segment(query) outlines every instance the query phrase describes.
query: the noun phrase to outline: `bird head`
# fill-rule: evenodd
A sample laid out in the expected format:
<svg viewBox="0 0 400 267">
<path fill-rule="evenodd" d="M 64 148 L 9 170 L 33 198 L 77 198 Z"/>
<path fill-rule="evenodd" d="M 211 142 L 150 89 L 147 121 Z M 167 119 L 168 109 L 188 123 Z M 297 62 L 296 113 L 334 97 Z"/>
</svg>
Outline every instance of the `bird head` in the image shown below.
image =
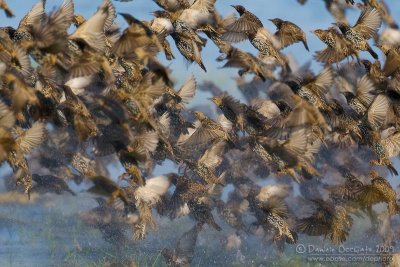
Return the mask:
<svg viewBox="0 0 400 267">
<path fill-rule="evenodd" d="M 361 61 L 361 62 L 366 70 L 367 71 L 369 72 L 372 66 L 372 63 L 368 60 L 364 59 L 362 60 Z"/>
<path fill-rule="evenodd" d="M 160 10 L 152 12 L 152 15 L 157 18 L 165 18 L 169 19 L 170 17 L 170 16 L 169 12 L 168 12 L 164 10 Z"/>
<path fill-rule="evenodd" d="M 317 29 L 311 32 L 314 33 L 317 37 L 321 38 L 323 36 L 324 32 L 325 31 L 321 29 Z"/>
<path fill-rule="evenodd" d="M 231 5 L 240 15 L 244 14 L 246 10 L 244 6 L 240 5 Z"/>
<path fill-rule="evenodd" d="M 274 104 L 278 107 L 281 112 L 288 110 L 292 109 L 291 108 L 287 102 L 280 100 L 276 101 L 274 101 Z"/>
<path fill-rule="evenodd" d="M 1 30 L 8 34 L 11 39 L 12 39 L 16 31 L 16 29 L 10 26 L 6 26 L 8 27 L 1 27 L 0 30 Z"/>
<path fill-rule="evenodd" d="M 199 120 L 202 120 L 206 118 L 205 114 L 204 113 L 199 111 L 195 111 L 194 114 Z"/>
<path fill-rule="evenodd" d="M 300 91 L 301 85 L 299 82 L 292 80 L 288 80 L 290 81 L 286 81 L 285 84 L 288 85 L 293 92 L 297 92 L 299 89 Z"/>
<path fill-rule="evenodd" d="M 82 16 L 78 14 L 79 15 L 74 15 L 73 20 L 73 24 L 77 27 L 78 27 L 84 23 L 85 22 L 85 18 Z"/>
<path fill-rule="evenodd" d="M 222 105 L 222 98 L 219 96 L 215 96 L 210 99 L 218 106 Z"/>
<path fill-rule="evenodd" d="M 351 101 L 355 96 L 352 92 L 346 91 L 344 91 L 339 93 L 344 94 L 342 95 L 346 98 L 347 102 Z"/>
<path fill-rule="evenodd" d="M 278 27 L 280 27 L 284 21 L 282 19 L 278 18 L 273 18 L 275 19 L 269 19 L 272 23 Z"/>
</svg>

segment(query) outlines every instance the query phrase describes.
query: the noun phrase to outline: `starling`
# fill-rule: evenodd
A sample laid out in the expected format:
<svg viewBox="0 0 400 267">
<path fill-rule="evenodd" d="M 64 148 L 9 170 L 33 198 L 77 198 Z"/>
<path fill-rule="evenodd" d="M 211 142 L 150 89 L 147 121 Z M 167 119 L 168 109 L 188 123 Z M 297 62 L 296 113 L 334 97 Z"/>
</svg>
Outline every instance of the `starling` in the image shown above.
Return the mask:
<svg viewBox="0 0 400 267">
<path fill-rule="evenodd" d="M 69 39 L 85 43 L 87 45 L 91 48 L 97 51 L 104 51 L 106 48 L 106 41 L 105 30 L 109 28 L 112 24 L 114 20 L 115 16 L 115 9 L 110 0 L 104 0 L 102 4 L 95 14 L 77 28 L 76 31 L 69 36 Z"/>
<path fill-rule="evenodd" d="M 390 215 L 394 215 L 399 212 L 399 208 L 397 202 L 396 203 L 397 198 L 397 194 L 388 181 L 383 177 L 381 177 L 377 171 L 370 171 L 368 174 L 371 180 L 371 184 L 364 185 L 363 191 L 359 197 L 360 202 L 365 206 L 371 206 L 374 204 L 381 202 L 386 202 L 388 205 L 388 211 Z"/>
<path fill-rule="evenodd" d="M 381 25 L 382 19 L 377 10 L 367 7 L 362 12 L 356 24 L 352 27 L 345 23 L 341 22 L 335 23 L 340 30 L 346 39 L 350 42 L 352 49 L 356 51 L 360 50 L 363 51 L 367 51 L 376 59 L 378 59 L 378 56 L 373 50 L 368 43 L 367 40 L 371 38 L 376 34 L 378 30 Z"/>
<path fill-rule="evenodd" d="M 216 122 L 209 118 L 203 113 L 199 111 L 195 111 L 194 113 L 196 117 L 197 117 L 201 124 L 189 138 L 185 140 L 182 146 L 187 147 L 196 146 L 200 144 L 205 144 L 209 142 L 214 141 L 218 139 L 221 139 L 232 142 L 233 138 L 229 132 L 231 129 L 231 123 L 225 119 L 220 119 L 221 123 Z"/>
<path fill-rule="evenodd" d="M 190 214 L 200 225 L 207 224 L 209 225 L 218 231 L 219 231 L 223 229 L 216 223 L 212 213 L 211 199 L 207 197 L 200 197 L 202 198 L 197 198 L 189 200 L 188 203 L 188 207 L 190 211 Z"/>
<path fill-rule="evenodd" d="M 367 76 L 363 76 L 362 78 L 357 81 L 356 89 L 354 93 L 350 91 L 342 91 L 342 93 L 345 97 L 348 104 L 358 115 L 362 116 L 366 113 L 374 98 L 373 92 L 375 89 L 374 85 L 371 80 Z"/>
<path fill-rule="evenodd" d="M 267 73 L 265 64 L 259 59 L 250 53 L 245 52 L 228 44 L 224 44 L 221 50 L 226 56 L 227 61 L 222 68 L 231 67 L 241 68 L 237 73 L 241 76 L 249 72 L 253 73 L 264 81 L 268 78 L 266 74 Z M 221 61 L 223 60 L 220 56 L 217 61 Z M 273 78 L 272 74 L 271 75 Z"/>
<path fill-rule="evenodd" d="M 135 18 L 129 14 L 123 13 L 119 13 L 125 20 L 129 24 L 129 28 L 124 31 L 118 41 L 114 45 L 112 49 L 115 54 L 120 55 L 129 54 L 140 48 L 144 48 L 149 51 L 151 50 L 158 51 L 162 50 L 162 47 L 157 36 L 154 33 L 147 23 L 141 21 Z M 133 38 L 136 41 L 132 42 Z"/>
<path fill-rule="evenodd" d="M 62 179 L 58 177 L 51 175 L 42 175 L 34 174 L 33 173 L 32 178 L 35 183 L 35 184 L 32 189 L 34 191 L 42 193 L 49 192 L 53 192 L 57 194 L 62 194 L 64 191 L 69 193 L 74 196 L 76 195 L 68 186 L 66 182 Z"/>
<path fill-rule="evenodd" d="M 394 76 L 399 73 L 400 69 L 399 70 L 400 54 L 400 48 L 392 47 L 387 46 L 389 45 L 380 45 L 382 46 L 378 46 L 386 56 L 386 60 L 383 69 L 383 73 L 387 76 Z"/>
<path fill-rule="evenodd" d="M 16 138 L 11 137 L 11 123 L 15 123 L 15 118 L 10 114 L 5 106 L 1 107 L 4 117 L 3 124 L 4 125 L 0 133 L 2 137 L 1 144 L 5 158 L 14 172 L 17 176 L 17 185 L 23 185 L 25 192 L 29 194 L 32 186 L 32 178 L 27 160 L 25 156 L 29 154 L 35 148 L 43 142 L 45 135 L 45 127 L 43 123 L 37 122 L 34 124 L 28 130 L 24 130 L 18 127 L 14 127 L 13 130 Z"/>
<path fill-rule="evenodd" d="M 251 191 L 251 194 L 248 198 L 250 210 L 254 212 L 259 224 L 262 225 L 266 223 L 276 229 L 278 232 L 273 238 L 275 242 L 285 237 L 285 241 L 290 244 L 295 244 L 297 241 L 297 234 L 295 231 L 291 230 L 287 221 L 288 217 L 288 211 L 287 204 L 283 200 L 276 197 L 272 197 L 267 200 L 263 202 L 257 199 L 257 195 L 255 197 Z"/>
<path fill-rule="evenodd" d="M 124 221 L 123 214 L 118 210 L 117 210 L 110 204 L 101 197 L 94 198 L 99 205 L 96 207 L 79 215 L 82 221 L 100 231 L 105 241 L 109 242 L 114 245 L 119 246 L 128 243 L 128 239 L 126 237 L 124 232 L 124 228 L 126 225 Z"/>
<path fill-rule="evenodd" d="M 261 20 L 255 15 L 240 5 L 232 6 L 239 14 L 240 18 L 229 25 L 227 25 L 227 32 L 223 34 L 222 38 L 227 41 L 232 42 L 238 42 L 242 41 L 246 39 L 248 34 L 252 33 L 252 34 L 256 33 L 259 29 L 263 27 Z"/>
<path fill-rule="evenodd" d="M 256 49 L 260 51 L 262 57 L 271 57 L 274 59 L 287 70 L 290 70 L 287 60 L 284 55 L 279 52 L 280 46 L 279 42 L 275 38 L 275 37 L 264 28 L 262 23 L 259 18 L 252 13 L 248 11 L 241 5 L 236 5 L 238 6 L 233 6 L 240 15 L 240 18 L 231 24 L 226 26 L 226 32 L 222 35 L 222 39 L 226 41 L 235 42 L 239 42 L 244 40 L 249 39 L 251 43 Z"/>
<path fill-rule="evenodd" d="M 386 166 L 391 173 L 395 175 L 399 175 L 397 171 L 394 167 L 390 159 L 389 160 L 389 155 L 387 149 L 385 148 L 392 149 L 388 151 L 394 152 L 393 147 L 397 144 L 396 139 L 393 139 L 394 142 L 391 145 L 390 142 L 393 141 L 389 138 L 386 142 L 382 142 L 381 138 L 380 133 L 376 131 L 372 131 L 370 135 L 370 140 L 368 140 L 369 144 L 369 145 L 375 154 L 378 158 L 377 160 L 372 160 L 370 161 L 370 165 L 379 165 Z"/>
<path fill-rule="evenodd" d="M 238 121 L 238 117 L 240 114 L 241 110 L 239 101 L 228 95 L 224 95 L 220 96 L 213 96 L 212 100 L 221 110 L 226 118 L 230 121 L 235 125 L 237 125 Z"/>
<path fill-rule="evenodd" d="M 379 1 L 377 0 L 362 0 L 364 3 L 364 5 L 374 8 L 378 11 L 382 18 L 383 22 L 384 22 L 390 27 L 394 29 L 398 29 L 399 28 L 398 25 L 392 15 L 391 15 L 388 7 L 384 0 Z M 360 4 L 358 7 L 362 8 L 366 8 Z"/>
<path fill-rule="evenodd" d="M 185 176 L 180 176 L 176 174 L 171 174 L 169 175 L 171 182 L 175 185 L 175 189 L 173 194 L 170 199 L 169 216 L 170 218 L 174 218 L 186 215 L 190 212 L 187 203 L 192 199 L 208 196 L 208 190 L 206 186 L 192 179 Z"/>
<path fill-rule="evenodd" d="M 289 21 L 287 21 L 277 18 L 269 20 L 277 27 L 277 32 L 274 34 L 280 43 L 282 49 L 290 45 L 298 42 L 302 42 L 306 50 L 309 51 L 309 50 L 306 38 L 306 34 L 297 25 Z"/>
<path fill-rule="evenodd" d="M 352 225 L 353 221 L 349 214 L 344 206 L 339 205 L 319 199 L 313 200 L 312 201 L 317 207 L 314 213 L 309 217 L 303 218 L 298 220 L 297 227 L 298 230 L 311 236 L 321 236 L 319 235 L 329 236 L 333 244 L 337 245 L 341 244 L 346 240 Z"/>
<path fill-rule="evenodd" d="M 3 9 L 7 17 L 10 18 L 15 16 L 13 12 L 8 5 L 5 0 L 0 0 L 0 9 Z"/>
<path fill-rule="evenodd" d="M 315 57 L 317 61 L 329 64 L 337 63 L 350 56 L 354 54 L 357 56 L 359 55 L 355 54 L 347 40 L 333 27 L 326 30 L 318 29 L 313 32 L 319 39 L 328 46 L 323 50 L 316 52 Z"/>
<path fill-rule="evenodd" d="M 168 265 L 179 266 L 184 266 L 190 264 L 193 258 L 198 235 L 202 228 L 201 224 L 196 224 L 193 228 L 183 234 L 179 239 L 176 246 L 173 250 L 169 249 L 162 249 L 161 253 L 165 259 Z"/>
<path fill-rule="evenodd" d="M 294 93 L 298 95 L 322 111 L 329 111 L 330 109 L 329 105 L 325 96 L 333 82 L 333 76 L 331 68 L 326 68 L 320 73 L 316 76 L 312 77 L 307 77 L 303 78 L 300 82 L 294 80 L 286 82 L 286 83 Z"/>
</svg>

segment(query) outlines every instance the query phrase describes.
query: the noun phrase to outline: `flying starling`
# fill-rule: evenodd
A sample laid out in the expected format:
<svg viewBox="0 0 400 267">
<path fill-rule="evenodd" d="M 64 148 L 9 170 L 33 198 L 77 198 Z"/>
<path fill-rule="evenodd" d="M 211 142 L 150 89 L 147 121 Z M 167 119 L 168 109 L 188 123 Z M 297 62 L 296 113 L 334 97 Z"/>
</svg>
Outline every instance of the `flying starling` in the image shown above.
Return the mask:
<svg viewBox="0 0 400 267">
<path fill-rule="evenodd" d="M 225 122 L 221 119 L 221 124 L 209 118 L 203 113 L 199 111 L 195 111 L 194 114 L 199 120 L 201 124 L 195 131 L 195 132 L 181 145 L 185 147 L 196 146 L 200 144 L 205 144 L 211 141 L 214 141 L 218 139 L 222 139 L 227 141 L 232 142 L 233 137 L 230 132 L 231 128 L 231 124 L 229 121 Z"/>
<path fill-rule="evenodd" d="M 277 32 L 275 34 L 276 37 L 280 43 L 282 49 L 290 45 L 298 42 L 302 42 L 306 50 L 309 51 L 308 45 L 307 44 L 306 35 L 302 29 L 298 26 L 292 22 L 283 20 L 278 18 L 277 18 L 269 20 L 274 23 L 277 28 Z"/>
<path fill-rule="evenodd" d="M 315 57 L 317 61 L 329 64 L 337 63 L 350 56 L 354 55 L 359 56 L 355 52 L 351 47 L 349 42 L 333 27 L 326 30 L 318 29 L 313 32 L 319 39 L 328 46 L 323 50 L 316 52 Z"/>
<path fill-rule="evenodd" d="M 300 82 L 294 80 L 288 81 L 286 83 L 294 93 L 301 97 L 322 111 L 329 111 L 330 109 L 328 102 L 325 95 L 329 90 L 333 82 L 333 76 L 331 68 L 326 68 L 320 73 L 316 76 L 312 77 L 307 77 L 303 78 Z"/>
<path fill-rule="evenodd" d="M 373 93 L 375 89 L 373 82 L 365 75 L 357 81 L 356 89 L 354 94 L 352 91 L 343 91 L 341 92 L 345 97 L 348 104 L 358 115 L 362 116 L 366 113 L 368 109 L 375 97 Z M 344 89 L 346 88 L 341 87 Z"/>
<path fill-rule="evenodd" d="M 305 218 L 299 219 L 297 225 L 297 229 L 302 232 L 308 235 L 313 236 L 328 236 L 331 240 L 333 244 L 338 245 L 343 243 L 347 238 L 352 225 L 353 221 L 345 207 L 340 205 L 335 204 L 330 201 L 325 201 L 320 199 L 312 200 L 312 201 L 316 206 L 315 212 L 310 216 Z"/>
<path fill-rule="evenodd" d="M 249 202 L 250 211 L 254 212 L 255 216 L 257 219 L 257 224 L 263 225 L 264 224 L 270 225 L 278 231 L 273 238 L 275 242 L 284 238 L 287 243 L 292 244 L 297 243 L 297 233 L 291 229 L 287 221 L 288 217 L 288 211 L 287 204 L 281 199 L 277 197 L 271 197 L 265 201 L 260 201 L 252 190 L 247 198 Z"/>
<path fill-rule="evenodd" d="M 386 202 L 388 205 L 388 211 L 390 215 L 394 215 L 399 212 L 399 208 L 397 202 L 397 194 L 388 181 L 383 177 L 381 177 L 377 171 L 371 171 L 367 174 L 371 179 L 371 183 L 364 186 L 362 194 L 358 197 L 363 206 L 371 206 L 377 203 L 382 202 Z"/>
<path fill-rule="evenodd" d="M 223 66 L 223 68 L 231 67 L 240 68 L 239 72 L 237 73 L 241 76 L 249 72 L 253 73 L 261 79 L 261 80 L 266 81 L 266 77 L 267 78 L 273 77 L 272 72 L 270 77 L 265 74 L 268 73 L 265 64 L 259 59 L 250 53 L 245 52 L 237 48 L 236 48 L 229 44 L 226 43 L 220 46 L 222 47 L 221 51 L 227 56 L 224 58 L 220 57 L 216 60 L 221 61 L 227 59 L 227 62 Z"/>
<path fill-rule="evenodd" d="M 51 193 L 62 194 L 64 191 L 69 193 L 75 196 L 76 195 L 68 186 L 66 182 L 62 179 L 58 177 L 51 175 L 42 175 L 34 174 L 33 173 L 32 178 L 35 183 L 35 184 L 32 189 L 33 191 L 43 193 L 49 192 Z"/>
<path fill-rule="evenodd" d="M 262 57 L 271 57 L 275 59 L 278 63 L 288 70 L 290 70 L 286 57 L 280 53 L 279 49 L 281 48 L 279 43 L 274 36 L 270 33 L 264 28 L 262 23 L 259 18 L 252 13 L 248 11 L 241 5 L 236 5 L 238 6 L 233 6 L 240 15 L 240 18 L 231 24 L 226 26 L 226 32 L 222 35 L 222 39 L 226 41 L 233 42 L 239 42 L 248 39 L 255 48 L 260 51 Z"/>
<path fill-rule="evenodd" d="M 161 253 L 165 259 L 168 266 L 172 265 L 173 266 L 184 266 L 190 264 L 193 258 L 198 235 L 202 228 L 202 224 L 196 224 L 193 228 L 183 234 L 179 239 L 174 249 L 162 249 Z"/>
<path fill-rule="evenodd" d="M 10 18 L 15 16 L 13 12 L 8 5 L 5 0 L 0 0 L 0 9 L 3 9 L 7 17 Z"/>
<path fill-rule="evenodd" d="M 387 145 L 388 149 L 392 149 L 391 152 L 393 152 L 393 145 L 396 145 L 396 139 L 394 139 L 394 143 L 390 144 L 390 137 L 386 142 L 382 142 L 381 138 L 380 133 L 376 131 L 372 131 L 369 137 L 370 141 L 368 139 L 369 145 L 375 154 L 378 158 L 377 160 L 371 160 L 370 163 L 372 165 L 379 165 L 386 166 L 391 173 L 395 175 L 399 175 L 397 171 L 394 167 L 389 157 L 388 151 L 387 151 L 386 147 Z"/>
<path fill-rule="evenodd" d="M 378 56 L 373 50 L 370 46 L 367 41 L 375 35 L 381 25 L 382 19 L 377 10 L 368 7 L 363 10 L 356 24 L 352 27 L 345 23 L 341 22 L 337 22 L 336 24 L 346 39 L 350 42 L 352 49 L 356 51 L 360 50 L 363 51 L 367 51 L 376 59 L 378 59 Z"/>
</svg>

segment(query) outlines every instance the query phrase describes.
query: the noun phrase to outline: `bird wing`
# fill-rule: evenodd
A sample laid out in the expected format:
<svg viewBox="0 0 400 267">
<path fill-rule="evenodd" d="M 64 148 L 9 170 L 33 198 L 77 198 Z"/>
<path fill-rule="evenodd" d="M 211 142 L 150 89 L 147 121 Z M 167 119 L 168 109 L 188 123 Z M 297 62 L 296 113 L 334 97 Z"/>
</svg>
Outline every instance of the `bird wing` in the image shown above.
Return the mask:
<svg viewBox="0 0 400 267">
<path fill-rule="evenodd" d="M 190 262 L 193 257 L 199 231 L 200 226 L 196 225 L 192 228 L 192 229 L 184 233 L 179 239 L 176 248 L 176 255 L 180 258 L 184 259 L 186 258 Z"/>
<path fill-rule="evenodd" d="M 369 39 L 373 37 L 377 32 L 379 27 L 381 26 L 382 20 L 381 16 L 377 10 L 369 7 L 365 7 L 367 8 L 364 8 L 359 18 L 353 28 L 356 32 L 360 33 L 365 39 Z"/>
<path fill-rule="evenodd" d="M 27 31 L 29 26 L 33 26 L 39 24 L 45 13 L 44 9 L 44 5 L 42 1 L 40 1 L 35 5 L 34 5 L 30 11 L 26 14 L 22 20 L 21 20 L 17 29 L 23 31 Z"/>
<path fill-rule="evenodd" d="M 183 86 L 182 86 L 178 92 L 178 94 L 181 98 L 183 103 L 188 103 L 194 96 L 196 92 L 196 87 L 197 83 L 195 78 L 192 74 L 186 81 Z"/>
<path fill-rule="evenodd" d="M 234 21 L 230 20 L 231 23 L 225 26 L 226 32 L 222 35 L 222 39 L 226 41 L 235 43 L 243 41 L 248 38 L 247 37 L 247 32 L 256 32 L 259 27 L 256 23 L 247 20 L 246 18 L 240 17 Z"/>
<path fill-rule="evenodd" d="M 204 153 L 199 160 L 199 163 L 202 163 L 211 169 L 215 169 L 222 163 L 223 159 L 222 154 L 224 150 L 225 146 L 225 141 L 219 141 L 219 142 L 215 144 L 205 151 Z"/>
<path fill-rule="evenodd" d="M 221 137 L 221 135 L 219 131 L 215 131 L 207 127 L 208 126 L 200 125 L 196 130 L 182 145 L 185 147 L 197 146 L 203 144 L 205 144 L 213 140 L 217 139 Z"/>
<path fill-rule="evenodd" d="M 382 197 L 379 191 L 372 185 L 366 185 L 364 188 L 362 194 L 361 192 L 358 198 L 361 203 L 366 206 L 371 206 L 375 204 L 383 201 Z"/>
<path fill-rule="evenodd" d="M 159 137 L 156 131 L 152 131 L 150 132 L 146 132 L 140 135 L 135 139 L 136 141 L 139 145 L 139 149 L 143 149 L 147 152 L 154 152 L 156 149 L 159 141 Z"/>
<path fill-rule="evenodd" d="M 367 75 L 364 75 L 362 78 L 357 81 L 356 94 L 357 99 L 361 102 L 364 106 L 369 107 L 374 99 L 375 96 L 370 93 L 375 89 L 373 82 L 369 79 Z"/>
<path fill-rule="evenodd" d="M 73 34 L 68 37 L 71 39 L 80 39 L 84 41 L 91 47 L 96 50 L 100 51 L 104 51 L 106 47 L 106 39 L 104 31 L 107 27 L 111 26 L 115 16 L 115 9 L 109 0 L 105 0 L 101 6 L 93 16 L 92 16 L 80 26 L 77 29 Z"/>
<path fill-rule="evenodd" d="M 333 77 L 332 70 L 329 66 L 328 68 L 325 68 L 322 72 L 318 74 L 313 84 L 313 89 L 315 89 L 316 93 L 324 95 L 328 92 L 330 88 L 333 83 Z"/>
<path fill-rule="evenodd" d="M 33 149 L 37 147 L 43 142 L 45 135 L 45 126 L 43 123 L 37 122 L 32 125 L 32 127 L 19 136 L 16 141 L 19 147 L 24 154 L 29 154 Z"/>
<path fill-rule="evenodd" d="M 330 63 L 336 63 L 341 61 L 346 57 L 343 51 L 329 47 L 326 47 L 324 50 L 318 51 L 315 53 L 314 58 L 319 62 L 332 64 Z"/>
<path fill-rule="evenodd" d="M 307 139 L 306 130 L 304 129 L 300 129 L 295 131 L 290 134 L 290 138 L 285 142 L 284 147 L 285 150 L 293 155 L 300 156 L 304 155 L 306 151 L 307 147 Z"/>
<path fill-rule="evenodd" d="M 385 147 L 388 157 L 393 157 L 397 156 L 400 152 L 400 133 L 397 133 L 382 140 L 381 139 L 381 144 Z"/>
<path fill-rule="evenodd" d="M 388 76 L 392 75 L 395 71 L 399 69 L 400 63 L 400 55 L 397 51 L 393 49 L 394 50 L 390 51 L 386 58 L 385 64 L 383 70 L 384 74 Z"/>
<path fill-rule="evenodd" d="M 193 9 L 198 10 L 202 12 L 212 12 L 214 9 L 214 5 L 216 1 L 217 0 L 195 0 L 193 4 L 190 7 L 190 9 Z"/>
<path fill-rule="evenodd" d="M 274 34 L 280 43 L 280 47 L 283 48 L 295 43 L 302 39 L 302 30 L 298 27 L 294 25 L 290 25 L 282 27 Z"/>
<path fill-rule="evenodd" d="M 136 197 L 138 201 L 142 201 L 148 204 L 153 205 L 157 203 L 160 199 L 160 197 L 166 193 L 171 184 L 167 176 L 158 176 L 146 180 L 146 182 L 145 186 L 142 186 L 138 188 L 135 192 L 135 197 Z"/>
<path fill-rule="evenodd" d="M 9 129 L 13 127 L 15 123 L 16 120 L 14 114 L 4 102 L 0 100 L 0 127 L 5 129 Z"/>
<path fill-rule="evenodd" d="M 368 111 L 367 117 L 369 122 L 373 127 L 377 127 L 378 128 L 385 122 L 388 111 L 390 104 L 388 99 L 386 95 L 380 94 L 375 99 L 369 108 Z"/>
<path fill-rule="evenodd" d="M 325 220 L 321 220 L 320 216 L 316 215 L 312 215 L 312 216 L 298 220 L 296 228 L 300 231 L 307 234 L 307 235 L 314 236 L 326 235 L 330 230 L 330 224 Z"/>
</svg>

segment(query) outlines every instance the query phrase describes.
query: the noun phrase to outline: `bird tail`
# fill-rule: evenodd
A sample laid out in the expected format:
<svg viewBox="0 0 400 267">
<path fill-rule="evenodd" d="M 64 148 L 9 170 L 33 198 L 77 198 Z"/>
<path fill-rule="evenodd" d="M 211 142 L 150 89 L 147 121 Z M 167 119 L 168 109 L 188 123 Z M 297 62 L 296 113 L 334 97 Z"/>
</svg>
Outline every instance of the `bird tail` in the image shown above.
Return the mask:
<svg viewBox="0 0 400 267">
<path fill-rule="evenodd" d="M 387 167 L 389 171 L 392 175 L 394 175 L 398 176 L 398 171 L 394 168 L 392 164 L 388 164 Z"/>
<path fill-rule="evenodd" d="M 298 239 L 297 233 L 291 230 L 289 231 L 290 233 L 290 235 L 286 235 L 285 241 L 289 244 L 293 244 L 297 243 L 297 239 Z"/>
<path fill-rule="evenodd" d="M 399 211 L 399 207 L 395 201 L 392 201 L 388 203 L 388 211 L 390 215 L 396 215 Z"/>
<path fill-rule="evenodd" d="M 198 63 L 201 68 L 206 72 L 207 72 L 207 70 L 202 61 L 200 60 Z"/>
<path fill-rule="evenodd" d="M 306 40 L 303 40 L 302 42 L 305 48 L 308 52 L 310 51 Z"/>
<path fill-rule="evenodd" d="M 214 220 L 210 220 L 210 221 L 207 223 L 218 231 L 221 231 L 222 229 Z"/>
<path fill-rule="evenodd" d="M 378 59 L 378 56 L 375 51 L 371 48 L 369 44 L 367 44 L 367 50 L 371 55 L 374 59 Z"/>
<path fill-rule="evenodd" d="M 67 189 L 67 190 L 71 195 L 76 196 L 76 193 L 71 190 L 72 189 Z"/>
</svg>

